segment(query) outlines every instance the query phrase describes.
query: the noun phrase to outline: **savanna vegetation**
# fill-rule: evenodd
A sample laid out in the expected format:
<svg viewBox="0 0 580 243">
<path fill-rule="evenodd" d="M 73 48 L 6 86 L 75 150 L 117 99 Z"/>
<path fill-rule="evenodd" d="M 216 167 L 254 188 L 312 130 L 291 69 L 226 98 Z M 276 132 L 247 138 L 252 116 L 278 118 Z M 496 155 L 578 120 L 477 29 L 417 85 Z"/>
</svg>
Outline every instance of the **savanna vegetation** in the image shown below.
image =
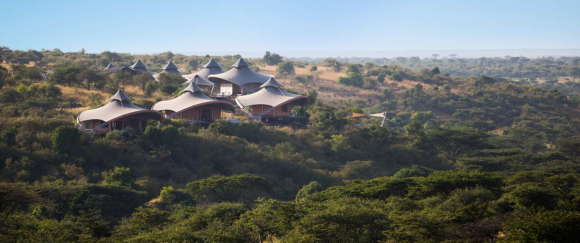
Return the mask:
<svg viewBox="0 0 580 243">
<path fill-rule="evenodd" d="M 467 77 L 449 74 L 443 65 L 416 70 L 398 65 L 349 64 L 331 58 L 314 64 L 290 60 L 268 52 L 263 59 L 251 59 L 252 68 L 271 74 L 277 73 L 285 88 L 309 95 L 308 106 L 292 111 L 301 116 L 300 123 L 282 127 L 268 126 L 240 117 L 241 123 L 216 122 L 205 127 L 179 120 L 152 122 L 142 131 L 128 129 L 100 135 L 82 134 L 75 127 L 75 117 L 79 111 L 101 105 L 121 84 L 139 106 L 149 107 L 156 101 L 173 95 L 180 87 L 181 77 L 166 75 L 158 83 L 145 75 L 102 72 L 105 64 L 126 65 L 139 58 L 152 70 L 158 69 L 171 57 L 184 74 L 200 67 L 208 58 L 167 53 L 139 56 L 108 52 L 93 54 L 81 52 L 65 53 L 58 50 L 20 51 L 1 48 L 0 53 L 0 242 L 577 242 L 580 237 L 580 93 L 577 82 L 528 83 L 506 77 L 471 75 Z M 352 118 L 351 113 L 388 112 L 384 127 L 380 119 L 369 117 Z M 235 60 L 235 56 L 217 58 L 226 69 Z"/>
</svg>

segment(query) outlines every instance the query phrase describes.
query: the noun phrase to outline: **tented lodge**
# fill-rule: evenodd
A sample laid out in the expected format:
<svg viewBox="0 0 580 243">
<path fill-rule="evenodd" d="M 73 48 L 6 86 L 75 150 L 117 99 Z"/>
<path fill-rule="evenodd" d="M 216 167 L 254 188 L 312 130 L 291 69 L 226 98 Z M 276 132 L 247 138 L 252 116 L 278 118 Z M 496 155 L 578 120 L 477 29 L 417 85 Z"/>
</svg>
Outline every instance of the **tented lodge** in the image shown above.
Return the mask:
<svg viewBox="0 0 580 243">
<path fill-rule="evenodd" d="M 202 78 L 207 80 L 209 75 L 218 74 L 222 73 L 223 71 L 221 67 L 214 58 L 210 58 L 210 60 L 205 65 L 204 64 L 202 69 L 197 72 L 191 74 L 183 75 L 184 79 L 190 80 L 193 76 L 197 75 L 201 77 Z"/>
<path fill-rule="evenodd" d="M 210 58 L 210 60 L 204 65 L 202 69 L 197 72 L 191 74 L 183 75 L 181 76 L 187 80 L 183 85 L 187 85 L 191 82 L 195 82 L 199 87 L 207 90 L 209 94 L 212 94 L 215 87 L 213 82 L 209 81 L 208 78 L 209 75 L 222 73 L 223 71 L 221 67 L 214 58 Z"/>
<path fill-rule="evenodd" d="M 194 83 L 199 87 L 204 90 L 204 92 L 210 94 L 213 92 L 214 84 L 214 83 L 204 78 L 200 75 L 196 73 L 189 79 L 182 84 L 185 86 L 186 86 L 190 84 L 190 83 Z"/>
<path fill-rule="evenodd" d="M 77 118 L 77 122 L 81 130 L 93 133 L 100 133 L 130 127 L 137 129 L 143 129 L 149 120 L 169 119 L 180 119 L 198 123 L 210 123 L 216 120 L 225 118 L 240 110 L 246 113 L 250 118 L 269 123 L 292 121 L 295 115 L 291 112 L 293 107 L 306 105 L 307 97 L 287 92 L 282 89 L 282 85 L 273 77 L 255 72 L 250 69 L 248 64 L 243 58 L 239 58 L 232 66 L 230 70 L 223 72 L 219 64 L 212 57 L 199 72 L 181 76 L 188 80 L 184 83 L 185 87 L 177 97 L 155 103 L 150 110 L 139 107 L 131 103 L 130 99 L 122 90 L 118 90 L 110 99 L 109 103 L 101 107 L 81 112 Z M 108 72 L 127 71 L 135 74 L 140 73 L 152 74 L 142 61 L 138 60 L 132 66 L 115 67 L 111 63 L 103 70 Z M 178 68 L 170 59 L 155 77 L 162 73 L 180 75 Z M 237 105 L 238 109 L 233 104 L 234 100 Z"/>
<path fill-rule="evenodd" d="M 237 97 L 235 100 L 238 106 L 254 118 L 265 121 L 275 118 L 289 118 L 293 115 L 290 112 L 293 106 L 304 105 L 307 99 L 307 97 L 300 95 L 290 93 L 282 90 L 280 84 L 271 76 L 267 81 L 260 86 L 258 91 L 254 93 Z"/>
<path fill-rule="evenodd" d="M 215 86 L 212 95 L 217 96 L 226 97 L 239 94 L 248 94 L 254 92 L 259 89 L 260 85 L 267 81 L 271 76 L 258 73 L 250 69 L 248 63 L 242 58 L 240 58 L 233 64 L 231 69 L 223 73 L 210 75 L 208 76 L 209 80 L 213 82 Z"/>
<path fill-rule="evenodd" d="M 94 133 L 100 133 L 110 131 L 114 129 L 123 129 L 129 127 L 140 130 L 144 128 L 148 120 L 160 120 L 161 116 L 158 112 L 139 107 L 131 103 L 130 99 L 122 90 L 118 90 L 109 100 L 110 102 L 107 104 L 98 108 L 81 112 L 77 118 L 77 122 L 81 130 Z"/>
<path fill-rule="evenodd" d="M 189 82 L 186 88 L 182 90 L 180 95 L 177 97 L 169 100 L 157 102 L 157 103 L 153 105 L 152 110 L 161 112 L 166 119 L 180 119 L 197 122 L 209 123 L 221 118 L 224 111 L 233 111 L 234 109 L 233 105 L 224 100 L 219 100 L 209 97 L 203 93 L 202 89 L 199 88 L 195 82 Z"/>
<path fill-rule="evenodd" d="M 162 72 L 156 73 L 153 76 L 155 80 L 159 82 L 160 81 L 159 78 L 160 74 L 164 73 L 177 75 L 181 75 L 179 71 L 178 72 L 178 67 L 174 64 L 172 60 L 169 60 L 166 65 L 165 64 L 161 71 Z"/>
<path fill-rule="evenodd" d="M 147 68 L 145 64 L 140 60 L 137 60 L 134 64 L 128 67 L 132 72 L 137 74 L 139 73 L 143 73 L 152 74 Z"/>
<path fill-rule="evenodd" d="M 178 71 L 178 67 L 174 64 L 172 60 L 169 60 L 167 64 L 162 68 L 162 73 L 169 73 L 173 74 L 180 75 L 180 72 Z"/>
</svg>

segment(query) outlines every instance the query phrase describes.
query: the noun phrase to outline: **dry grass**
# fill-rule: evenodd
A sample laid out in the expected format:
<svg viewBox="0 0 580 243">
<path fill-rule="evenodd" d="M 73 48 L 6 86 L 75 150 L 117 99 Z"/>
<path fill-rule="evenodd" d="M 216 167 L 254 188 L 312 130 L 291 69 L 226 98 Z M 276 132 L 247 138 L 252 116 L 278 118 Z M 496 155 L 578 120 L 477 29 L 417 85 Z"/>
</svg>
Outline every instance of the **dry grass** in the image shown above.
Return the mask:
<svg viewBox="0 0 580 243">
<path fill-rule="evenodd" d="M 0 65 L 0 67 L 2 67 L 10 71 L 12 70 L 12 65 L 9 64 L 5 62 L 1 62 Z"/>
<path fill-rule="evenodd" d="M 125 85 L 123 88 L 125 92 L 134 96 L 144 97 L 144 93 L 140 87 L 133 85 Z"/>
<path fill-rule="evenodd" d="M 311 90 L 316 90 L 318 93 L 318 98 L 327 104 L 336 105 L 347 101 L 370 105 L 380 102 L 383 87 L 379 87 L 374 90 L 363 89 L 338 83 L 338 79 L 342 76 L 347 75 L 343 72 L 336 72 L 329 67 L 319 66 L 317 72 L 310 72 L 311 65 L 295 68 L 296 75 L 313 75 L 314 81 L 310 83 L 301 83 L 296 81 L 295 77 L 283 77 L 276 75 L 276 65 L 265 65 L 259 67 L 261 73 L 272 75 L 276 76 L 278 81 L 288 89 L 304 94 Z"/>
<path fill-rule="evenodd" d="M 304 83 L 298 82 L 294 76 L 279 76 L 276 72 L 277 66 L 273 65 L 263 65 L 259 67 L 261 73 L 276 76 L 278 81 L 287 89 L 303 94 L 313 90 L 318 91 L 318 98 L 323 102 L 330 105 L 339 105 L 345 102 L 350 102 L 362 106 L 367 107 L 384 102 L 383 90 L 388 89 L 395 93 L 402 93 L 409 89 L 413 89 L 417 84 L 421 84 L 425 90 L 432 90 L 434 86 L 416 81 L 406 80 L 401 81 L 387 80 L 373 89 L 365 89 L 344 85 L 338 82 L 339 78 L 346 75 L 345 71 L 339 72 L 335 72 L 332 68 L 323 66 L 318 66 L 318 70 L 314 72 L 310 71 L 312 66 L 308 65 L 301 67 L 295 67 L 296 76 L 305 76 L 309 75 L 313 77 L 313 81 Z M 84 107 L 67 109 L 68 112 L 75 113 L 88 109 L 91 102 L 89 96 L 96 93 L 101 95 L 101 104 L 106 103 L 111 94 L 100 91 L 89 90 L 63 86 L 59 86 L 65 98 L 70 98 L 78 101 Z M 170 97 L 157 92 L 151 96 L 145 96 L 140 86 L 132 85 L 125 85 L 123 89 L 135 102 L 144 102 L 142 101 L 154 102 L 158 100 L 166 99 Z M 461 86 L 457 85 L 452 85 L 452 92 L 464 92 Z"/>
<path fill-rule="evenodd" d="M 97 90 L 89 90 L 82 88 L 65 86 L 61 85 L 57 85 L 57 86 L 61 91 L 65 99 L 69 99 L 76 100 L 80 103 L 84 105 L 86 105 L 90 104 L 90 101 L 89 96 L 92 94 L 96 94 L 100 95 L 102 99 L 101 101 L 103 102 L 112 94 L 109 94 L 105 92 Z"/>
</svg>

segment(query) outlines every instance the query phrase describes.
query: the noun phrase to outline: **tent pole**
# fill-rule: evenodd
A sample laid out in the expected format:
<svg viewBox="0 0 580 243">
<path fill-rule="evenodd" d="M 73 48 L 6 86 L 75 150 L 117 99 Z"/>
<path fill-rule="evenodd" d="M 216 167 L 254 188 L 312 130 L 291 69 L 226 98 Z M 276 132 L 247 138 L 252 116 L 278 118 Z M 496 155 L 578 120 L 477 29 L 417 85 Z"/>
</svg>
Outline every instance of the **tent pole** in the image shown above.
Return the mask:
<svg viewBox="0 0 580 243">
<path fill-rule="evenodd" d="M 387 113 L 388 112 L 384 112 L 383 115 L 383 119 L 380 127 L 384 127 L 385 123 L 386 123 Z"/>
</svg>

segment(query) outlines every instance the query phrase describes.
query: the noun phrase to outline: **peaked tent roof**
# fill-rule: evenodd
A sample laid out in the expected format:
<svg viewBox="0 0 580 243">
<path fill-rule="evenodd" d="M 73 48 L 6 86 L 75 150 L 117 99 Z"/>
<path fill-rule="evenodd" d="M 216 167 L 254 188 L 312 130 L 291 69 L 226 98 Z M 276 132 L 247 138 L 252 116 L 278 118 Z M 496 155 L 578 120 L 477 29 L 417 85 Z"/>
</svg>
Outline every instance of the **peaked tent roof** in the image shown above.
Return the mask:
<svg viewBox="0 0 580 243">
<path fill-rule="evenodd" d="M 278 83 L 274 79 L 270 79 L 270 85 L 266 85 L 256 92 L 251 94 L 240 96 L 235 99 L 236 102 L 241 108 L 249 106 L 260 105 L 267 105 L 272 107 L 276 107 L 296 100 L 302 99 L 306 99 L 306 97 L 301 95 L 286 92 L 282 90 L 278 87 L 271 85 L 275 82 Z"/>
<path fill-rule="evenodd" d="M 242 86 L 253 83 L 261 84 L 267 81 L 271 76 L 258 73 L 251 70 L 248 66 L 247 62 L 241 57 L 232 67 L 231 69 L 225 72 L 218 74 L 209 75 L 208 77 L 210 81 L 215 82 L 215 80 L 224 80 L 235 84 L 239 86 Z"/>
<path fill-rule="evenodd" d="M 196 82 L 189 82 L 191 83 L 187 84 L 186 88 L 185 88 L 179 93 L 188 92 L 189 92 L 194 94 L 202 92 L 202 89 L 199 88 Z"/>
<path fill-rule="evenodd" d="M 209 75 L 222 73 L 223 71 L 220 65 L 214 60 L 216 59 L 211 58 L 203 67 L 202 69 L 195 73 L 185 75 L 181 75 L 188 80 L 192 79 L 195 75 L 198 75 L 209 82 L 208 77 Z M 198 83 L 202 86 L 204 84 Z M 213 85 L 213 84 L 214 83 L 210 84 Z"/>
<path fill-rule="evenodd" d="M 183 83 L 183 85 L 187 85 L 192 82 L 196 83 L 199 86 L 214 86 L 214 83 L 204 78 L 200 75 L 196 73 L 195 74 L 187 75 L 183 75 L 182 77 L 186 78 L 186 76 L 188 77 L 186 82 Z"/>
<path fill-rule="evenodd" d="M 277 82 L 277 81 L 274 77 L 270 77 L 267 81 L 260 86 L 260 88 L 271 87 L 278 88 L 279 90 L 282 86 L 281 84 Z"/>
<path fill-rule="evenodd" d="M 205 68 L 210 68 L 208 69 L 215 68 L 219 68 L 221 71 L 221 67 L 214 58 L 210 58 L 210 60 L 204 65 L 202 66 Z"/>
<path fill-rule="evenodd" d="M 165 66 L 162 69 L 163 72 L 166 72 L 179 74 L 178 67 L 174 64 L 172 60 L 169 60 Z"/>
<path fill-rule="evenodd" d="M 129 102 L 131 101 L 129 97 L 127 96 L 125 92 L 120 89 L 118 89 L 114 95 L 109 98 L 109 101 L 116 101 L 114 100 L 121 102 Z"/>
<path fill-rule="evenodd" d="M 129 68 L 133 70 L 138 71 L 148 72 L 148 70 L 146 66 L 141 60 L 137 60 L 134 64 L 129 67 Z"/>
<path fill-rule="evenodd" d="M 221 100 L 214 99 L 202 93 L 200 88 L 194 83 L 190 82 L 187 87 L 183 89 L 178 97 L 169 100 L 163 101 L 159 101 L 153 105 L 152 110 L 162 111 L 163 110 L 169 110 L 175 112 L 180 112 L 192 108 L 203 105 L 214 104 L 225 104 L 233 107 L 229 102 Z"/>
<path fill-rule="evenodd" d="M 98 108 L 81 112 L 77 118 L 78 121 L 81 122 L 92 120 L 100 120 L 105 122 L 109 122 L 116 119 L 132 115 L 144 113 L 149 113 L 155 116 L 160 116 L 157 112 L 142 108 L 131 103 L 129 98 L 123 91 L 119 90 L 109 99 L 111 101 L 107 104 Z"/>
<path fill-rule="evenodd" d="M 122 70 L 127 67 L 117 67 L 110 63 L 102 70 L 110 72 L 116 72 Z"/>
<path fill-rule="evenodd" d="M 244 59 L 240 57 L 232 66 L 232 67 L 240 69 L 238 68 L 244 68 L 249 67 L 248 63 Z"/>
</svg>

